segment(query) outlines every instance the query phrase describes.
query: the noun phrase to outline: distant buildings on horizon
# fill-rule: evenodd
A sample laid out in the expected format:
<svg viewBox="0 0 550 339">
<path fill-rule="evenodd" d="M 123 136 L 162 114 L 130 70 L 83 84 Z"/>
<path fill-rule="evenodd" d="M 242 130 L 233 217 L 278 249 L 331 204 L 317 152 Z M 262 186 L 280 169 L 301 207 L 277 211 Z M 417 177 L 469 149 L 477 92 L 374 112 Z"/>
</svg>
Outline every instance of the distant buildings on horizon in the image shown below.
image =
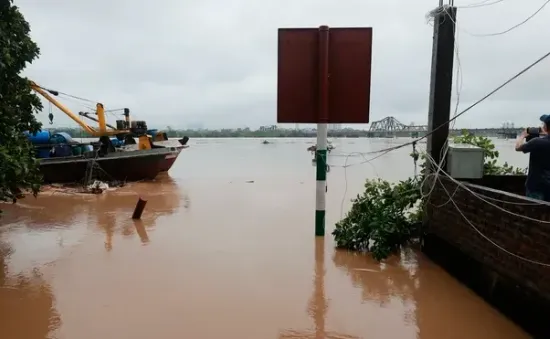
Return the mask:
<svg viewBox="0 0 550 339">
<path fill-rule="evenodd" d="M 262 131 L 272 131 L 280 129 L 285 130 L 291 129 L 303 131 L 316 131 L 316 127 L 308 127 L 304 128 L 299 124 L 295 124 L 293 128 L 289 126 L 269 125 L 258 126 L 257 130 Z M 220 130 L 243 131 L 249 131 L 255 129 L 249 127 L 231 128 L 205 128 L 203 123 L 193 123 L 188 125 L 187 125 L 186 129 L 193 130 Z M 343 129 L 341 124 L 329 124 L 329 130 L 338 131 Z M 348 129 L 357 129 L 355 128 L 345 128 Z"/>
</svg>

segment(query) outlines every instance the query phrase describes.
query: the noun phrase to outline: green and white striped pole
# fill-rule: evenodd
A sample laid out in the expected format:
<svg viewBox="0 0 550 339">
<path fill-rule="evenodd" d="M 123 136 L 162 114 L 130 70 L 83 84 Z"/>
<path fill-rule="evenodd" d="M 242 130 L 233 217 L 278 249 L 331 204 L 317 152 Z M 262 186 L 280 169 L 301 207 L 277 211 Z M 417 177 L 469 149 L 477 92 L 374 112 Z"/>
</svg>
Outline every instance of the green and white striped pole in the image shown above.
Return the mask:
<svg viewBox="0 0 550 339">
<path fill-rule="evenodd" d="M 319 123 L 317 126 L 317 135 L 316 158 L 316 200 L 315 223 L 315 236 L 325 236 L 325 220 L 326 198 L 326 194 L 327 188 L 326 184 L 327 166 L 327 149 L 328 127 L 327 123 Z"/>
<path fill-rule="evenodd" d="M 319 26 L 319 76 L 318 97 L 319 101 L 318 110 L 316 157 L 316 200 L 315 223 L 315 236 L 325 236 L 325 230 L 326 189 L 327 161 L 327 147 L 329 112 L 329 26 Z"/>
</svg>

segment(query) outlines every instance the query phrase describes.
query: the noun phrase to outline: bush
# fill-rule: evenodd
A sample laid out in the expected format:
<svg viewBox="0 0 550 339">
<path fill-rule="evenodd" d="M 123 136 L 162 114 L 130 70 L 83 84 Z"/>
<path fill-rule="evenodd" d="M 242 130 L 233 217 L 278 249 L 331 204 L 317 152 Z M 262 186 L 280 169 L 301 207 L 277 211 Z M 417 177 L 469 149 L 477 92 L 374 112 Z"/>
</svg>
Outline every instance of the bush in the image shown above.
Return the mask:
<svg viewBox="0 0 550 339">
<path fill-rule="evenodd" d="M 353 206 L 344 219 L 337 223 L 333 233 L 337 247 L 359 251 L 370 251 L 377 260 L 385 258 L 397 250 L 418 234 L 419 223 L 413 212 L 414 205 L 420 198 L 419 181 L 413 178 L 392 185 L 388 181 L 380 180 L 367 180 L 364 193 L 353 200 Z"/>
</svg>

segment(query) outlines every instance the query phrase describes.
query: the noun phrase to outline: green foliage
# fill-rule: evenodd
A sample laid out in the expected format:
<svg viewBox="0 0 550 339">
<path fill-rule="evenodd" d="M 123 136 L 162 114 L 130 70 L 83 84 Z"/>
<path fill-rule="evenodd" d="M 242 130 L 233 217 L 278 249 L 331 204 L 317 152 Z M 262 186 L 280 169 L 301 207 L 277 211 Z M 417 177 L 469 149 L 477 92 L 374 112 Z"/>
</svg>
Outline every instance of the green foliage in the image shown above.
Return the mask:
<svg viewBox="0 0 550 339">
<path fill-rule="evenodd" d="M 506 162 L 502 165 L 497 165 L 498 156 L 500 155 L 492 141 L 488 138 L 480 136 L 476 136 L 463 129 L 462 135 L 454 137 L 453 141 L 456 143 L 473 145 L 482 148 L 484 151 L 484 174 L 489 175 L 523 175 L 527 173 L 527 169 L 518 168 L 511 166 Z"/>
<path fill-rule="evenodd" d="M 30 39 L 30 26 L 14 3 L 10 0 L 0 3 L 0 162 L 0 200 L 15 202 L 24 190 L 30 189 L 35 195 L 38 191 L 41 179 L 32 147 L 23 134 L 24 131 L 38 132 L 42 125 L 35 119 L 35 113 L 39 112 L 42 108 L 41 102 L 37 96 L 31 92 L 30 84 L 27 79 L 19 76 L 23 69 L 39 55 L 39 47 Z"/>
<path fill-rule="evenodd" d="M 410 212 L 414 207 L 415 202 L 420 199 L 419 182 L 413 178 L 393 184 L 383 180 L 367 180 L 364 193 L 353 200 L 353 205 L 351 210 L 344 219 L 337 223 L 333 233 L 337 247 L 360 251 L 370 251 L 377 260 L 385 258 L 396 251 L 418 233 L 418 224 Z"/>
<path fill-rule="evenodd" d="M 418 236 L 426 201 L 422 198 L 420 189 L 427 168 L 426 163 L 426 156 L 417 151 L 415 146 L 411 155 L 415 163 L 420 162 L 421 173 L 417 178 L 413 178 L 393 184 L 383 180 L 367 180 L 364 193 L 353 200 L 353 206 L 344 219 L 337 223 L 333 233 L 337 247 L 355 251 L 369 251 L 378 260 L 384 259 Z M 474 145 L 480 147 L 484 150 L 484 173 L 488 175 L 508 175 L 525 174 L 527 170 L 512 167 L 506 163 L 502 165 L 497 165 L 499 154 L 491 140 L 485 137 L 480 137 L 464 131 L 462 135 L 455 137 L 453 142 Z"/>
</svg>

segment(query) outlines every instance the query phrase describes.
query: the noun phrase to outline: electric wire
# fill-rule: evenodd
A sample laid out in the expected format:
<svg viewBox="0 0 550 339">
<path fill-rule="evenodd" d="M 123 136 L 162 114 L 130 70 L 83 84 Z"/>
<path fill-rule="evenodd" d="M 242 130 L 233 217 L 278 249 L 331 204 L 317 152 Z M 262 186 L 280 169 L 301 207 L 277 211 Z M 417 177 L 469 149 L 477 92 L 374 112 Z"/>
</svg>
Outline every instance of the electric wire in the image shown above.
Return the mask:
<svg viewBox="0 0 550 339">
<path fill-rule="evenodd" d="M 485 0 L 480 2 L 469 4 L 458 6 L 455 7 L 463 9 L 476 8 L 490 6 L 500 3 L 501 3 L 505 0 Z"/>
</svg>

